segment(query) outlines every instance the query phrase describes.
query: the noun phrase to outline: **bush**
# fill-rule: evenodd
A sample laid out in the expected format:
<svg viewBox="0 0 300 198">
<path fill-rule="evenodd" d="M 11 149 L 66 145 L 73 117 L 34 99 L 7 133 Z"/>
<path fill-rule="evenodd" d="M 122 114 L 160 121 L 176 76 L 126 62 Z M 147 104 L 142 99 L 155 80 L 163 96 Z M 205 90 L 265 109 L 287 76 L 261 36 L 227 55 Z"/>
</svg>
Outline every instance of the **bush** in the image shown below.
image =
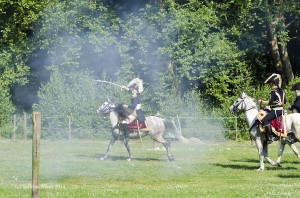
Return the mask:
<svg viewBox="0 0 300 198">
<path fill-rule="evenodd" d="M 93 133 L 93 136 L 97 135 L 99 128 L 105 124 L 101 121 L 96 113 L 96 109 L 100 106 L 100 101 L 105 97 L 100 93 L 107 93 L 105 92 L 99 92 L 96 85 L 96 81 L 86 72 L 72 72 L 67 75 L 60 71 L 55 71 L 51 76 L 49 82 L 41 87 L 38 93 L 39 99 L 39 104 L 34 104 L 34 111 L 40 111 L 42 115 L 42 124 L 45 130 L 42 134 L 42 137 L 57 138 L 67 138 L 68 136 L 69 125 L 71 120 L 72 136 L 76 137 L 80 132 L 80 137 L 83 137 L 82 132 L 82 128 L 92 129 L 86 133 Z"/>
<path fill-rule="evenodd" d="M 12 124 L 11 115 L 13 114 L 14 108 L 12 103 L 10 100 L 10 96 L 8 92 L 8 89 L 5 88 L 0 85 L 0 137 L 8 137 L 11 132 Z"/>
</svg>

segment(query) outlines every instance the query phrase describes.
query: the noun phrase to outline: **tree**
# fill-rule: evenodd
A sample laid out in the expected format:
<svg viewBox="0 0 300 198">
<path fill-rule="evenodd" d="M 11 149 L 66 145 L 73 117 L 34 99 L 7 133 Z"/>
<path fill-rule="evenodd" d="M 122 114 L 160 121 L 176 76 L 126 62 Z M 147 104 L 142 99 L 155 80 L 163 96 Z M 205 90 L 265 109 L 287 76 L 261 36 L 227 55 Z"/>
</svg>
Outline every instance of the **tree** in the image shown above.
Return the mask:
<svg viewBox="0 0 300 198">
<path fill-rule="evenodd" d="M 247 68 L 244 59 L 245 58 L 243 52 L 239 51 L 235 43 L 227 38 L 225 30 L 219 27 L 220 21 L 216 14 L 216 9 L 214 4 L 206 5 L 193 0 L 190 4 L 183 6 L 175 5 L 169 8 L 165 23 L 162 30 L 163 34 L 163 46 L 161 49 L 165 56 L 170 70 L 169 74 L 173 74 L 175 79 L 179 78 L 180 85 L 183 85 L 182 90 L 186 90 L 196 85 L 206 99 L 207 98 L 212 104 L 217 106 L 223 103 L 226 99 L 226 97 L 234 95 L 239 91 L 239 87 L 243 87 L 248 86 L 249 81 L 245 81 L 245 79 L 251 80 L 251 72 L 247 72 Z"/>
<path fill-rule="evenodd" d="M 265 14 L 268 26 L 268 30 L 270 39 L 271 51 L 273 63 L 274 63 L 275 71 L 282 71 L 282 75 L 286 83 L 288 83 L 294 78 L 294 74 L 292 68 L 289 58 L 287 47 L 287 44 L 289 40 L 288 31 L 288 27 L 294 22 L 296 17 L 300 14 L 299 10 L 300 6 L 299 1 L 287 1 L 283 0 L 275 1 L 274 2 L 265 0 L 266 1 L 262 1 L 261 7 L 265 12 Z M 287 20 L 287 15 L 294 15 L 294 18 L 288 22 L 289 24 L 286 24 Z"/>
<path fill-rule="evenodd" d="M 34 110 L 40 112 L 43 116 L 43 124 L 45 131 L 42 137 L 51 138 L 66 138 L 67 135 L 66 130 L 70 118 L 72 119 L 73 137 L 78 138 L 86 138 L 95 136 L 101 134 L 99 135 L 105 136 L 106 135 L 101 133 L 107 133 L 107 128 L 111 126 L 101 118 L 100 120 L 96 112 L 97 108 L 109 97 L 114 96 L 122 98 L 121 93 L 110 85 L 104 84 L 97 84 L 93 77 L 89 72 L 75 71 L 68 73 L 58 70 L 51 74 L 50 80 L 40 88 L 38 93 L 39 103 L 34 105 Z M 84 131 L 88 128 L 87 132 Z"/>
<path fill-rule="evenodd" d="M 1 99 L 0 106 L 2 106 L 0 113 L 1 116 L 8 116 L 13 113 L 15 109 L 13 106 L 11 99 L 11 91 L 14 86 L 27 84 L 27 78 L 29 74 L 29 68 L 27 62 L 34 50 L 30 46 L 29 41 L 32 36 L 32 29 L 36 21 L 40 15 L 40 10 L 44 3 L 44 1 L 36 1 L 32 0 L 26 1 L 19 1 L 15 0 L 11 1 L 5 0 L 0 2 L 0 42 L 0 81 Z"/>
</svg>

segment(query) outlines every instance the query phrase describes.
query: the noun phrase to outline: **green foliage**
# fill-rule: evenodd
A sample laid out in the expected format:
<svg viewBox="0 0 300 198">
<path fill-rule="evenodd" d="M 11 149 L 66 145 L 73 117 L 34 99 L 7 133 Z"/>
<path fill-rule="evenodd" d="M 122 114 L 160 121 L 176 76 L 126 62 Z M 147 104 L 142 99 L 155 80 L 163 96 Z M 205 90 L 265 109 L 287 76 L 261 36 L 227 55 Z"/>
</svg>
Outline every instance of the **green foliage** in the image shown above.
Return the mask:
<svg viewBox="0 0 300 198">
<path fill-rule="evenodd" d="M 7 87 L 2 85 L 1 80 L 0 83 L 0 137 L 7 137 L 11 134 L 12 128 L 12 122 L 11 117 L 15 109 L 11 101 L 10 100 L 11 95 L 10 97 L 9 91 Z"/>
<path fill-rule="evenodd" d="M 0 136 L 7 136 L 8 133 L 12 133 L 7 129 L 11 124 L 11 116 L 15 109 L 11 101 L 10 89 L 14 86 L 19 85 L 24 85 L 27 81 L 27 76 L 29 73 L 29 67 L 26 65 L 33 50 L 30 46 L 28 40 L 30 29 L 38 17 L 43 1 L 12 1 L 4 0 L 0 2 L 0 43 L 0 118 L 1 116 L 0 124 L 1 128 L 0 132 Z"/>
<path fill-rule="evenodd" d="M 36 35 L 33 41 L 40 48 L 38 49 L 46 50 L 50 63 L 49 69 L 54 70 L 58 68 L 62 71 L 69 72 L 75 69 L 83 69 L 83 70 L 92 68 L 93 70 L 97 71 L 105 66 L 107 57 L 106 58 L 102 51 L 114 45 L 115 41 L 115 34 L 118 29 L 117 20 L 113 19 L 109 11 L 100 3 L 92 1 L 83 1 L 77 0 L 64 2 L 58 1 L 52 1 L 48 3 L 44 10 L 44 14 L 41 18 L 40 25 L 36 30 Z"/>
<path fill-rule="evenodd" d="M 202 140 L 224 140 L 224 133 L 226 129 L 224 127 L 225 120 L 214 112 L 212 110 L 210 105 L 202 100 L 199 93 L 195 90 L 185 93 L 184 97 L 181 99 L 174 94 L 170 93 L 165 93 L 165 100 L 161 101 L 160 106 L 160 110 L 159 114 L 165 117 L 171 118 L 177 126 L 181 131 L 184 136 L 189 137 L 198 138 Z"/>
<path fill-rule="evenodd" d="M 91 126 L 99 133 L 99 125 L 91 112 L 96 105 L 96 101 L 105 101 L 106 95 L 118 97 L 127 104 L 130 96 L 109 85 L 90 84 L 95 78 L 108 79 L 123 85 L 135 76 L 143 78 L 146 89 L 143 93 L 144 109 L 148 115 L 159 112 L 167 116 L 181 115 L 186 116 L 187 103 L 195 103 L 196 112 L 195 117 L 210 108 L 217 117 L 229 116 L 227 109 L 240 92 L 244 91 L 254 98 L 266 98 L 268 93 L 267 88 L 260 86 L 267 74 L 272 73 L 272 63 L 270 63 L 268 51 L 267 22 L 270 18 L 281 18 L 278 14 L 284 13 L 286 18 L 295 28 L 294 35 L 297 40 L 299 25 L 299 1 L 284 1 L 284 5 L 276 2 L 227 0 L 223 1 L 176 1 L 172 0 L 162 1 L 141 1 L 136 6 L 134 2 L 118 1 L 61 1 L 57 0 L 51 1 L 38 0 L 14 1 L 5 0 L 0 2 L 0 72 L 1 103 L 0 114 L 7 115 L 13 112 L 9 91 L 13 86 L 26 84 L 29 79 L 37 91 L 40 81 L 44 84 L 39 92 L 41 110 L 48 116 L 64 117 L 50 122 L 65 126 L 69 123 L 68 116 L 72 117 L 74 123 L 81 123 L 84 127 Z M 278 22 L 276 35 L 282 43 L 290 41 L 289 31 Z M 49 70 L 51 75 L 50 81 L 39 76 L 39 70 Z M 65 137 L 66 131 L 57 131 L 55 136 Z M 287 93 L 288 102 L 292 102 L 292 93 Z M 77 135 L 85 133 L 76 126 Z M 226 126 L 233 126 L 235 122 L 227 121 Z M 86 114 L 91 115 L 84 118 L 78 118 Z M 88 89 L 84 89 L 84 84 L 89 85 Z M 106 93 L 99 96 L 95 92 Z M 173 108 L 178 105 L 183 108 Z M 238 126 L 244 126 L 243 121 Z M 83 80 L 78 83 L 77 78 Z M 89 100 L 82 96 L 87 95 Z"/>
<path fill-rule="evenodd" d="M 43 137 L 62 138 L 67 137 L 68 127 L 70 117 L 72 122 L 73 136 L 78 137 L 82 130 L 86 128 L 90 129 L 93 125 L 95 131 L 89 133 L 91 134 L 83 134 L 86 136 L 92 137 L 97 134 L 100 126 L 100 121 L 96 114 L 96 110 L 100 104 L 99 103 L 100 96 L 99 95 L 94 80 L 90 77 L 88 73 L 84 73 L 74 72 L 69 75 L 66 75 L 60 71 L 56 71 L 51 76 L 50 81 L 41 88 L 38 94 L 39 96 L 39 104 L 36 104 L 34 110 L 41 112 L 46 130 L 43 134 Z"/>
</svg>

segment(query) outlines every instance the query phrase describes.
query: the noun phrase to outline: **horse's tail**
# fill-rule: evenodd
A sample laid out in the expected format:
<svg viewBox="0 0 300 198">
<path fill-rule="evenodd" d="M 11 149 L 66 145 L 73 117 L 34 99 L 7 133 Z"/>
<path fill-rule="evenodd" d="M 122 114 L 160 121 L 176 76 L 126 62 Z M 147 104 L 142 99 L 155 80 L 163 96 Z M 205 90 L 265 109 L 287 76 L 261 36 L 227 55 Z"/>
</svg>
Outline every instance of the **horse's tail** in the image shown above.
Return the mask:
<svg viewBox="0 0 300 198">
<path fill-rule="evenodd" d="M 173 122 L 169 119 L 163 119 L 164 125 L 165 123 L 166 130 L 170 132 L 180 141 L 184 143 L 188 143 L 189 141 L 188 139 L 183 136 L 182 135 L 177 129 Z"/>
</svg>

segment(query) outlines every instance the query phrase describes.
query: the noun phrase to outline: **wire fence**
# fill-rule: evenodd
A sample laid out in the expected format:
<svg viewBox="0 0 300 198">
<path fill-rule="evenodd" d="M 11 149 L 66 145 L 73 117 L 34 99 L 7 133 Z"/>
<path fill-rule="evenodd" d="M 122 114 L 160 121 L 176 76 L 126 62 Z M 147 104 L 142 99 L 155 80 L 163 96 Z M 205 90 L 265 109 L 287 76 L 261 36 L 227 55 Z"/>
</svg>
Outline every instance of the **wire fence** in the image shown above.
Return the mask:
<svg viewBox="0 0 300 198">
<path fill-rule="evenodd" d="M 241 132 L 238 128 L 238 117 L 219 117 L 209 118 L 205 117 L 201 118 L 193 117 L 182 117 L 178 115 L 176 117 L 170 118 L 175 125 L 179 132 L 185 135 L 192 137 L 200 137 L 206 139 L 217 139 L 220 137 L 225 137 L 224 133 L 228 134 L 233 139 L 237 140 Z M 71 116 L 66 117 L 42 117 L 42 134 L 51 134 L 54 130 L 61 137 L 68 140 L 84 137 L 88 138 L 87 134 L 98 129 L 92 126 L 84 126 L 79 123 L 76 123 Z M 0 133 L 2 137 L 10 138 L 13 140 L 22 139 L 27 140 L 32 138 L 32 115 L 30 114 L 23 113 L 23 115 L 13 115 L 11 118 L 11 124 L 0 126 Z M 223 123 L 226 123 L 229 119 L 232 127 L 228 127 Z M 111 130 L 107 128 L 109 128 L 109 124 L 107 124 L 104 131 Z M 171 134 L 167 134 L 167 136 L 172 136 Z"/>
<path fill-rule="evenodd" d="M 222 139 L 226 136 L 231 138 L 237 140 L 239 135 L 241 131 L 238 128 L 238 117 L 185 117 L 179 116 L 177 115 L 176 117 L 172 118 L 173 122 L 177 128 L 183 135 L 187 134 L 191 137 L 198 137 L 201 139 L 215 140 Z M 233 127 L 228 127 L 227 124 L 229 119 L 232 124 L 230 125 Z"/>
</svg>

